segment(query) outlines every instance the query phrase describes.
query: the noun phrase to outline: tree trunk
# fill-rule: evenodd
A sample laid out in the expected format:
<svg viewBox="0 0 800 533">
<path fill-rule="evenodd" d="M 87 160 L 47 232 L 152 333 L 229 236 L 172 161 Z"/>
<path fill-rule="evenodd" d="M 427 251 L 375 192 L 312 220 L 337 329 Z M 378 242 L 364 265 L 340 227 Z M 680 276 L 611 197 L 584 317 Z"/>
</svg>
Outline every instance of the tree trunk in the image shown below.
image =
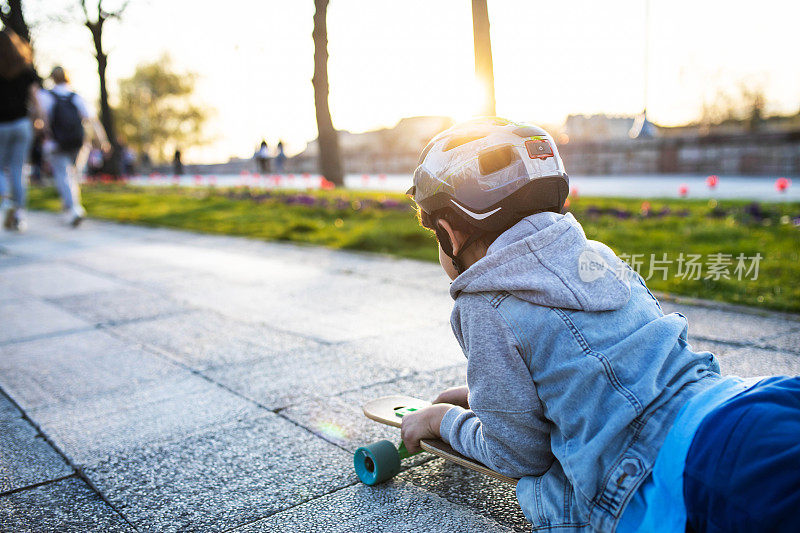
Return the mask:
<svg viewBox="0 0 800 533">
<path fill-rule="evenodd" d="M 30 30 L 24 18 L 22 7 L 22 0 L 8 0 L 8 11 L 4 11 L 0 10 L 0 21 L 29 43 L 31 42 Z"/>
<path fill-rule="evenodd" d="M 316 116 L 318 131 L 319 165 L 320 173 L 328 180 L 337 185 L 343 185 L 343 173 L 339 148 L 338 135 L 332 123 L 328 100 L 329 88 L 327 66 L 328 61 L 326 15 L 327 15 L 328 0 L 315 0 L 314 28 L 312 34 L 315 46 L 314 59 L 314 71 L 312 83 L 314 89 Z"/>
<path fill-rule="evenodd" d="M 104 18 L 99 18 L 97 22 L 93 23 L 87 22 L 87 26 L 91 31 L 95 48 L 100 86 L 100 119 L 112 148 L 111 156 L 107 159 L 104 171 L 113 176 L 117 177 L 121 175 L 121 158 L 120 149 L 115 129 L 113 111 L 109 104 L 106 79 L 107 57 L 103 50 L 102 43 L 102 33 Z"/>
<path fill-rule="evenodd" d="M 491 48 L 490 29 L 487 0 L 472 0 L 475 70 L 476 77 L 484 90 L 484 101 L 482 107 L 482 114 L 489 116 L 496 116 L 492 53 Z"/>
</svg>

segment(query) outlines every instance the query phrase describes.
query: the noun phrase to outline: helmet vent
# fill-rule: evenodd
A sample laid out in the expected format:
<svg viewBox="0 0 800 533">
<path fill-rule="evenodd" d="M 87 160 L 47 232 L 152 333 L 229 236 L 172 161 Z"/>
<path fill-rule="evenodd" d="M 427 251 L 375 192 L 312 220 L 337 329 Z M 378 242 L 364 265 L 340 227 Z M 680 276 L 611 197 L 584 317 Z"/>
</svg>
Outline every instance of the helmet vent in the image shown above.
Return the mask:
<svg viewBox="0 0 800 533">
<path fill-rule="evenodd" d="M 486 134 L 478 134 L 476 135 L 455 137 L 451 138 L 448 142 L 443 149 L 443 151 L 448 151 L 455 148 L 476 140 L 486 137 Z"/>
<path fill-rule="evenodd" d="M 491 150 L 482 152 L 478 157 L 479 169 L 482 175 L 487 175 L 492 174 L 507 167 L 520 158 L 510 145 L 505 145 Z"/>
<path fill-rule="evenodd" d="M 420 156 L 419 160 L 418 165 L 422 164 L 425 158 L 432 148 L 434 144 L 434 142 L 429 142 L 423 150 Z"/>
<path fill-rule="evenodd" d="M 531 137 L 544 134 L 542 130 L 528 126 L 522 126 L 524 127 L 519 127 L 513 130 L 513 133 L 521 137 Z"/>
</svg>

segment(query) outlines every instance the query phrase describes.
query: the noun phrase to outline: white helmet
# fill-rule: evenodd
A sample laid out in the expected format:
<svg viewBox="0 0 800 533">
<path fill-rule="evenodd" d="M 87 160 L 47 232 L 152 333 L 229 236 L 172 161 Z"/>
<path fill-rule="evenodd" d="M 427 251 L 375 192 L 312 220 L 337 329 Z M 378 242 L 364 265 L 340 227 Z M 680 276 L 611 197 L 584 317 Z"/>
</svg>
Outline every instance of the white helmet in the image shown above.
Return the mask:
<svg viewBox="0 0 800 533">
<path fill-rule="evenodd" d="M 434 137 L 421 153 L 419 164 L 414 174 L 414 184 L 408 193 L 413 196 L 420 209 L 429 214 L 447 210 L 483 232 L 503 231 L 526 216 L 537 212 L 548 211 L 561 212 L 568 193 L 568 178 L 552 137 L 541 128 L 496 117 L 485 117 L 457 124 Z"/>
</svg>

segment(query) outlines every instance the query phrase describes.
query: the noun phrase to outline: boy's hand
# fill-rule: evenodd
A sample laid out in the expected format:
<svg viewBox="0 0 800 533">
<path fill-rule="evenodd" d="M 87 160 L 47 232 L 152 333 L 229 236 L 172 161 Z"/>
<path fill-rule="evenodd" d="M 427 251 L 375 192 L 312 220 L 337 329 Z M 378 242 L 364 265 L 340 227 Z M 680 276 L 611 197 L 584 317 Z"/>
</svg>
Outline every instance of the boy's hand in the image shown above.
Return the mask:
<svg viewBox="0 0 800 533">
<path fill-rule="evenodd" d="M 462 386 L 460 387 L 455 387 L 447 389 L 439 394 L 433 402 L 434 404 L 445 403 L 452 404 L 469 410 L 469 405 L 468 398 L 469 390 L 467 386 Z"/>
<path fill-rule="evenodd" d="M 445 413 L 454 405 L 446 404 L 435 404 L 403 416 L 401 424 L 401 437 L 408 451 L 413 454 L 421 450 L 419 442 L 424 439 L 429 439 L 440 438 L 440 425 Z"/>
</svg>

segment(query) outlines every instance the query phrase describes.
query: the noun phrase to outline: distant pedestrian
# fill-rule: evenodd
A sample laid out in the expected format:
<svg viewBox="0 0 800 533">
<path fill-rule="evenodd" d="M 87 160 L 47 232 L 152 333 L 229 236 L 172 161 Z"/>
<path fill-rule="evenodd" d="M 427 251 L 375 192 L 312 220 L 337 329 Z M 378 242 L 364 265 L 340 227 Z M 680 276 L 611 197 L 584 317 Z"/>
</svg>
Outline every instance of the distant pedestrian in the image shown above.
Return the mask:
<svg viewBox="0 0 800 533">
<path fill-rule="evenodd" d="M 270 157 L 269 153 L 268 146 L 265 140 L 262 140 L 259 149 L 255 152 L 254 157 L 256 161 L 258 170 L 260 174 L 265 174 L 270 172 Z"/>
<path fill-rule="evenodd" d="M 33 128 L 29 116 L 33 110 L 39 125 L 42 124 L 41 113 L 36 96 L 39 79 L 31 64 L 31 50 L 28 44 L 10 29 L 4 29 L 0 34 L 0 192 L 4 214 L 4 228 L 21 231 L 25 229 L 26 183 L 23 177 L 23 166 L 29 152 L 33 138 Z M 13 193 L 8 195 L 9 179 Z"/>
<path fill-rule="evenodd" d="M 102 151 L 99 147 L 95 146 L 91 150 L 88 157 L 87 166 L 89 175 L 95 177 L 99 175 L 102 171 L 104 164 L 104 156 Z"/>
<path fill-rule="evenodd" d="M 287 158 L 284 152 L 284 149 L 282 141 L 279 141 L 277 145 L 277 154 L 275 158 L 276 173 L 280 174 L 284 173 L 285 167 L 285 163 Z"/>
<path fill-rule="evenodd" d="M 43 147 L 45 139 L 45 133 L 43 129 L 44 123 L 42 119 L 40 123 L 41 127 L 40 129 L 34 129 L 34 137 L 30 152 L 29 159 L 30 172 L 29 177 L 30 184 L 42 185 L 42 174 L 44 163 Z M 37 98 L 37 106 L 38 104 L 38 96 Z"/>
<path fill-rule="evenodd" d="M 152 169 L 152 162 L 149 155 L 147 151 L 142 151 L 140 157 L 140 171 L 143 173 L 149 173 Z"/>
<path fill-rule="evenodd" d="M 135 174 L 136 168 L 136 154 L 128 145 L 123 145 L 122 150 L 122 158 L 123 174 L 126 176 L 131 176 Z"/>
<path fill-rule="evenodd" d="M 176 149 L 174 153 L 173 164 L 173 173 L 176 177 L 184 174 L 184 169 L 181 157 L 182 157 L 180 149 Z"/>
<path fill-rule="evenodd" d="M 84 100 L 71 89 L 67 73 L 62 67 L 58 66 L 52 70 L 51 77 L 54 87 L 50 90 L 40 90 L 39 96 L 48 124 L 48 138 L 45 142 L 44 152 L 50 163 L 57 188 L 62 198 L 62 206 L 66 222 L 75 228 L 80 224 L 86 213 L 81 203 L 79 184 L 81 171 L 75 163 L 84 145 L 85 138 L 84 121 L 90 124 L 103 152 L 109 153 L 111 149 L 105 131 L 93 111 L 89 109 Z"/>
</svg>

